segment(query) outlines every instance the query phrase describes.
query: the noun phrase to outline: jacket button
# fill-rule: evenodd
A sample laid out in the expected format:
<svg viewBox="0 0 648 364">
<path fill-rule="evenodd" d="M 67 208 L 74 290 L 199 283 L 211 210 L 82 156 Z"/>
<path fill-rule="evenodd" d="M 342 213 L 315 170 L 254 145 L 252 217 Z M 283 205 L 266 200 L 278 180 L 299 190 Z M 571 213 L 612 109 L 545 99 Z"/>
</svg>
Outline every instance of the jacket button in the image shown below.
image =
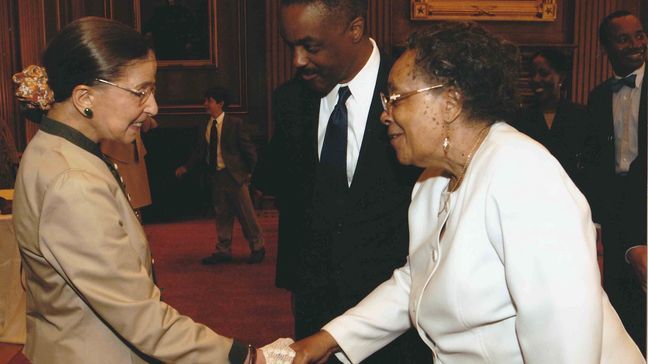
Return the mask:
<svg viewBox="0 0 648 364">
<path fill-rule="evenodd" d="M 435 263 L 438 259 L 438 250 L 434 249 L 432 252 L 432 258 Z"/>
</svg>

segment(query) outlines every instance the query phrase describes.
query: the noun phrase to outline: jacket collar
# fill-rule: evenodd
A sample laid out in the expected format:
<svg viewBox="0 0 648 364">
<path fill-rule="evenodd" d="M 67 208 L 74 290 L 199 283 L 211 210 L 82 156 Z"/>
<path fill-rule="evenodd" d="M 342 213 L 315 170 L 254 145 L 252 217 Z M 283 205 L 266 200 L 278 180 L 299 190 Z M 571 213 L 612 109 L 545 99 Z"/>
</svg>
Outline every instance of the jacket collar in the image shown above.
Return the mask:
<svg viewBox="0 0 648 364">
<path fill-rule="evenodd" d="M 98 157 L 103 160 L 105 157 L 101 152 L 99 143 L 96 143 L 77 130 L 67 125 L 43 115 L 40 125 L 40 130 L 41 130 L 49 134 L 55 135 L 65 139 L 75 145 Z"/>
</svg>

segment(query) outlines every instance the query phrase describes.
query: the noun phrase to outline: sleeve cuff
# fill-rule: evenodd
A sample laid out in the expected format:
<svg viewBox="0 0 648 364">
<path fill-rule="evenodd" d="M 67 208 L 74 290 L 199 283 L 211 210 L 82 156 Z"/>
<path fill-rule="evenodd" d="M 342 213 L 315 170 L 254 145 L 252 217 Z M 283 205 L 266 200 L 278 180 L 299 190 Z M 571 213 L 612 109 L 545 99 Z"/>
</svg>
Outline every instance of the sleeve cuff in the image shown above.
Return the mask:
<svg viewBox="0 0 648 364">
<path fill-rule="evenodd" d="M 248 345 L 241 342 L 237 340 L 234 340 L 228 356 L 229 362 L 232 364 L 243 364 L 247 356 L 248 352 Z"/>
</svg>

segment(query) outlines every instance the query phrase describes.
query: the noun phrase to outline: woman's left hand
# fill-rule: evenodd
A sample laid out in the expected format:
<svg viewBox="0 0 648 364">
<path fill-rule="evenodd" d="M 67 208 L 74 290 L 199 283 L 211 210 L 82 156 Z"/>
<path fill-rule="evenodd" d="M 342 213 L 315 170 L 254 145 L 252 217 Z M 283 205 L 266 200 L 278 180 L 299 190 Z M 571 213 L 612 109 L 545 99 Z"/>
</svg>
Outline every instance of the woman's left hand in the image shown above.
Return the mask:
<svg viewBox="0 0 648 364">
<path fill-rule="evenodd" d="M 332 336 L 328 332 L 321 330 L 313 335 L 296 342 L 289 346 L 297 353 L 293 361 L 294 364 L 324 364 L 332 354 L 340 350 L 338 344 Z"/>
</svg>

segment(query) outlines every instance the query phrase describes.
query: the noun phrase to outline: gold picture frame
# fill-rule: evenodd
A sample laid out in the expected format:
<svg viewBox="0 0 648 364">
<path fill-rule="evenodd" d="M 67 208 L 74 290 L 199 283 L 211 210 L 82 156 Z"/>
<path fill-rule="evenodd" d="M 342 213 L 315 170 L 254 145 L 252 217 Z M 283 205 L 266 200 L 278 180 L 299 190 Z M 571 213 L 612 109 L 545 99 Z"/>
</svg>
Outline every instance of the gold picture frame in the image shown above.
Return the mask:
<svg viewBox="0 0 648 364">
<path fill-rule="evenodd" d="M 557 10 L 557 0 L 506 0 L 494 1 L 488 0 L 466 1 L 444 0 L 411 0 L 411 20 L 463 20 L 486 21 L 523 21 L 550 22 L 556 20 Z"/>
</svg>

